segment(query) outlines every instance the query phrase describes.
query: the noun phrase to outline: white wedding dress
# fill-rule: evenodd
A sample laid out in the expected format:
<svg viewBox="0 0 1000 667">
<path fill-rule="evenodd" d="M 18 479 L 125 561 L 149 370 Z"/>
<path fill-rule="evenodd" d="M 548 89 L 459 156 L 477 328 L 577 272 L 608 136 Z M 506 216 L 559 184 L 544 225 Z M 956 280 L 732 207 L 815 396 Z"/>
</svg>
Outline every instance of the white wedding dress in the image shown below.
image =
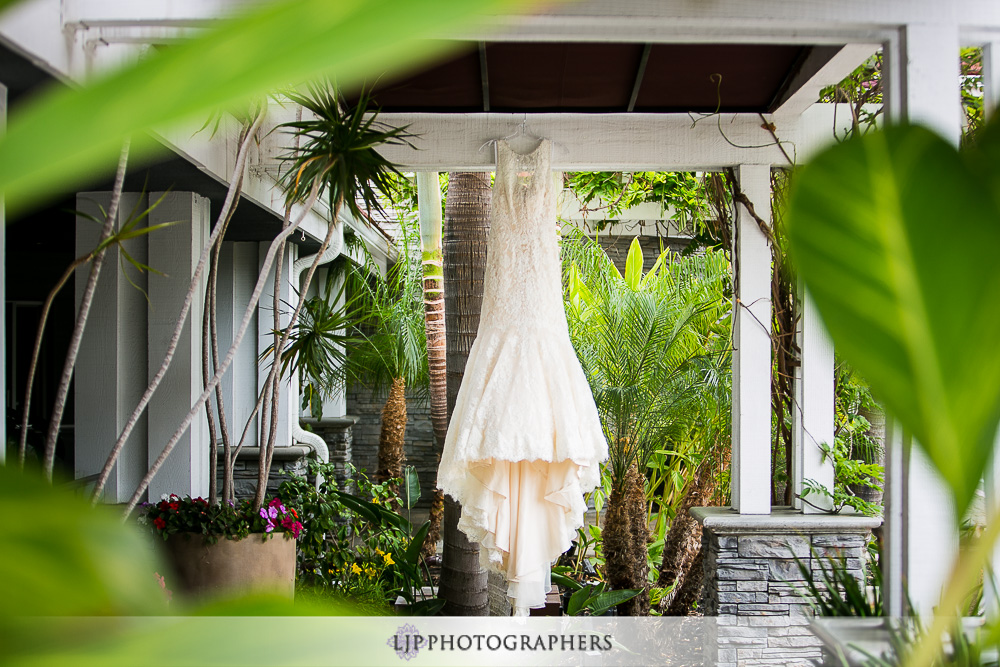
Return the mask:
<svg viewBox="0 0 1000 667">
<path fill-rule="evenodd" d="M 439 487 L 463 505 L 459 528 L 474 542 L 480 543 L 482 565 L 505 574 L 515 615 L 527 615 L 529 608 L 544 606 L 550 583 L 550 566 L 570 545 L 583 521 L 586 508 L 583 496 L 600 482 L 599 462 L 607 458 L 607 447 L 592 394 L 570 342 L 563 304 L 555 206 L 557 187 L 550 168 L 550 143 L 545 141 L 530 155 L 515 154 L 504 142 L 499 142 L 481 317 L 477 337 L 471 350 L 444 446 L 438 477 Z"/>
</svg>

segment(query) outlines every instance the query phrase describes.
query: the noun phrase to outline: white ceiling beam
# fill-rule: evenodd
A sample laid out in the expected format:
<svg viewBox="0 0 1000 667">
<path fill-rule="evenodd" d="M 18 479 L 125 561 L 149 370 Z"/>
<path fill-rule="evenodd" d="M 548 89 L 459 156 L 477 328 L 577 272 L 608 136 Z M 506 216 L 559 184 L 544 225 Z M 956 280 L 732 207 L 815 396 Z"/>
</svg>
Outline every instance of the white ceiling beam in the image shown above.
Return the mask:
<svg viewBox="0 0 1000 667">
<path fill-rule="evenodd" d="M 96 27 L 103 26 L 198 26 L 214 20 L 226 18 L 234 14 L 252 9 L 268 0 L 62 0 L 64 24 L 68 26 Z"/>
<path fill-rule="evenodd" d="M 1000 28 L 1000 4 L 989 0 L 923 0 L 842 0 L 838 2 L 823 0 L 712 0 L 584 0 L 554 6 L 545 12 L 527 17 L 493 15 L 481 28 L 450 32 L 442 36 L 449 38 L 498 41 L 559 41 L 741 43 L 841 43 L 886 41 L 897 27 L 905 24 L 949 22 L 971 31 Z"/>
<path fill-rule="evenodd" d="M 882 44 L 862 44 L 846 44 L 831 58 L 824 63 L 812 64 L 808 58 L 799 71 L 789 82 L 788 90 L 793 91 L 774 111 L 775 118 L 793 117 L 800 115 L 810 106 L 817 101 L 821 90 L 842 80 L 878 50 Z"/>
<path fill-rule="evenodd" d="M 495 154 L 491 141 L 508 137 L 515 150 L 528 150 L 543 136 L 553 141 L 553 168 L 562 171 L 598 170 L 617 171 L 715 170 L 738 164 L 788 165 L 788 161 L 758 114 L 727 114 L 699 117 L 686 114 L 410 114 L 382 113 L 378 120 L 395 127 L 409 126 L 409 131 L 419 136 L 412 140 L 415 147 L 388 146 L 379 150 L 384 156 L 407 171 L 479 171 L 495 169 Z M 789 156 L 800 159 L 828 136 L 831 140 L 834 123 L 833 105 L 817 105 L 800 119 L 778 119 L 776 132 Z M 839 116 L 839 122 L 850 121 L 850 113 L 844 110 Z"/>
</svg>

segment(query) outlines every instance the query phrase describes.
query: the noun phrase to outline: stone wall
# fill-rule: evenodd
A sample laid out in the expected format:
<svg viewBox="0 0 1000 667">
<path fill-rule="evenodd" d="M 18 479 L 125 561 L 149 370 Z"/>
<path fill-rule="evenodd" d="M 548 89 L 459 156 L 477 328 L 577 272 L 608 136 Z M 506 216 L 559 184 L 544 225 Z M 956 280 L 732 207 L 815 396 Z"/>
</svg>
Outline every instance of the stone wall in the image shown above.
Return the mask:
<svg viewBox="0 0 1000 667">
<path fill-rule="evenodd" d="M 700 606 L 705 615 L 720 616 L 718 632 L 719 665 L 819 664 L 821 660 L 821 642 L 809 629 L 812 613 L 808 600 L 800 596 L 805 578 L 796 559 L 815 573 L 827 557 L 844 558 L 850 573 L 860 580 L 864 577 L 866 543 L 869 532 L 880 524 L 880 520 L 856 515 L 806 515 L 788 510 L 776 510 L 769 516 L 740 515 L 728 508 L 692 508 L 692 514 L 703 525 L 702 544 L 705 583 Z"/>
<path fill-rule="evenodd" d="M 335 480 L 338 489 L 350 491 L 349 484 L 351 475 L 347 468 L 348 463 L 353 463 L 353 430 L 358 418 L 352 417 L 326 418 L 319 420 L 308 418 L 300 420 L 303 426 L 320 436 L 326 443 L 329 450 L 330 462 L 336 467 Z"/>
<path fill-rule="evenodd" d="M 707 615 L 805 615 L 809 602 L 796 594 L 805 579 L 798 562 L 816 573 L 829 556 L 837 559 L 844 557 L 850 573 L 858 579 L 863 578 L 866 536 L 858 533 L 844 533 L 801 535 L 733 535 L 719 534 L 709 529 L 703 531 L 702 546 L 706 571 L 715 571 L 715 586 L 706 586 L 701 604 Z"/>
<path fill-rule="evenodd" d="M 420 480 L 421 495 L 416 507 L 421 508 L 429 507 L 436 478 L 437 462 L 428 400 L 415 398 L 411 392 L 407 392 L 407 426 L 405 440 L 406 458 L 403 465 L 415 465 Z M 347 392 L 347 411 L 356 421 L 352 430 L 353 443 L 352 448 L 354 466 L 370 475 L 376 470 L 378 444 L 380 432 L 381 412 L 386 399 L 386 393 L 373 394 L 368 388 L 352 387 Z"/>
<path fill-rule="evenodd" d="M 659 255 L 661 243 L 664 249 L 668 249 L 676 253 L 682 252 L 690 243 L 690 239 L 682 237 L 669 237 L 639 236 L 639 242 L 643 252 L 644 267 L 647 271 L 652 267 Z M 614 236 L 607 234 L 598 235 L 598 241 L 620 272 L 624 275 L 628 252 L 634 237 L 629 235 Z"/>
<path fill-rule="evenodd" d="M 308 472 L 307 459 L 315 455 L 310 447 L 292 446 L 290 447 L 276 447 L 272 458 L 271 469 L 267 485 L 267 496 L 276 495 L 281 482 L 294 476 L 304 477 Z M 253 498 L 257 489 L 259 465 L 259 447 L 243 447 L 234 466 L 234 491 L 237 499 Z M 222 487 L 222 458 L 223 450 L 220 446 L 217 451 L 219 455 L 218 478 L 217 483 L 220 491 Z"/>
</svg>

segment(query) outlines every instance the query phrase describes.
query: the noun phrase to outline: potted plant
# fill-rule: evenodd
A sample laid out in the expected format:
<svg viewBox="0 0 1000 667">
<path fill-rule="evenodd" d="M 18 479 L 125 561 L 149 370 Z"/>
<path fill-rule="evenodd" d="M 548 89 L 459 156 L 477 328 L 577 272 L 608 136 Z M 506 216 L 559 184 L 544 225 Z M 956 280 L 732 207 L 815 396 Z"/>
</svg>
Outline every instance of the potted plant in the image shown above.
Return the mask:
<svg viewBox="0 0 1000 667">
<path fill-rule="evenodd" d="M 212 504 L 203 498 L 181 498 L 172 494 L 155 504 L 144 503 L 140 522 L 148 525 L 157 536 L 162 537 L 169 559 L 174 566 L 177 588 L 193 596 L 268 592 L 290 597 L 294 596 L 296 551 L 296 541 L 304 529 L 297 510 L 286 506 L 280 498 L 274 498 L 265 506 L 255 510 L 250 500 Z"/>
</svg>

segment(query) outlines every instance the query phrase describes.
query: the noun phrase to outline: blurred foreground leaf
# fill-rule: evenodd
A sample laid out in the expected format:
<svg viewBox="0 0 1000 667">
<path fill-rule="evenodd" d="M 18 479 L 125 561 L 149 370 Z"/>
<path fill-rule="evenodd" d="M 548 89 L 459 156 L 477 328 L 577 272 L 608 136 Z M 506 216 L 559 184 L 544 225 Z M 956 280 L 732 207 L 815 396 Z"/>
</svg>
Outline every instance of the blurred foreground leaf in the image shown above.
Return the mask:
<svg viewBox="0 0 1000 667">
<path fill-rule="evenodd" d="M 164 574 L 169 589 L 171 574 L 154 549 L 157 544 L 135 526 L 121 524 L 120 512 L 108 506 L 91 507 L 87 500 L 66 487 L 53 487 L 32 471 L 21 473 L 13 466 L 0 466 L 0 514 L 11 519 L 0 533 L 0 665 L 89 665 L 218 664 L 280 664 L 290 647 L 280 642 L 261 642 L 261 618 L 356 615 L 357 610 L 346 604 L 296 602 L 269 596 L 250 596 L 212 601 L 191 607 L 176 595 L 169 605 L 153 573 Z M 313 661 L 329 649 L 321 641 L 298 645 Z"/>
<path fill-rule="evenodd" d="M 990 457 L 1000 415 L 1000 356 L 994 351 L 1000 335 L 1000 275 L 995 266 L 1000 236 L 1000 161 L 990 158 L 1000 152 L 997 128 L 985 134 L 980 145 L 962 153 L 931 131 L 918 127 L 892 127 L 833 146 L 795 174 L 788 204 L 788 236 L 793 259 L 821 313 L 839 352 L 869 381 L 874 391 L 924 450 L 950 488 L 956 501 L 957 518 L 964 515 Z"/>
</svg>

